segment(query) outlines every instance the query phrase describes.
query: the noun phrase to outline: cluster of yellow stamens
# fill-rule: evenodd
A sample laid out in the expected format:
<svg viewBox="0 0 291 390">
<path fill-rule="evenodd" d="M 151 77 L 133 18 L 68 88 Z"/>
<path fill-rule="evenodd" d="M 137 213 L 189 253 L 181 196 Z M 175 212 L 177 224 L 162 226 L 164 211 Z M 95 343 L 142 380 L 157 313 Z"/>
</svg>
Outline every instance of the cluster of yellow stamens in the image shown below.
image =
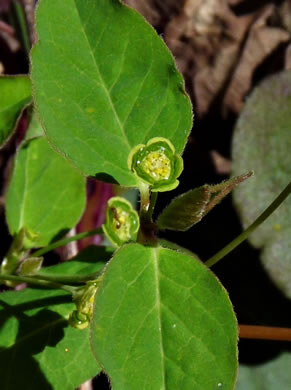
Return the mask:
<svg viewBox="0 0 291 390">
<path fill-rule="evenodd" d="M 171 163 L 170 159 L 166 156 L 163 150 L 159 150 L 161 151 L 153 151 L 151 152 L 147 155 L 145 157 L 140 163 L 141 168 L 145 171 L 145 173 L 152 177 L 155 181 L 166 180 L 170 177 L 171 171 Z"/>
<path fill-rule="evenodd" d="M 119 207 L 112 207 L 111 210 L 113 215 L 114 221 L 115 227 L 114 225 L 115 230 L 118 230 L 118 234 L 120 238 L 121 239 L 125 241 L 129 240 L 131 236 L 130 229 L 129 217 L 129 213 Z"/>
</svg>

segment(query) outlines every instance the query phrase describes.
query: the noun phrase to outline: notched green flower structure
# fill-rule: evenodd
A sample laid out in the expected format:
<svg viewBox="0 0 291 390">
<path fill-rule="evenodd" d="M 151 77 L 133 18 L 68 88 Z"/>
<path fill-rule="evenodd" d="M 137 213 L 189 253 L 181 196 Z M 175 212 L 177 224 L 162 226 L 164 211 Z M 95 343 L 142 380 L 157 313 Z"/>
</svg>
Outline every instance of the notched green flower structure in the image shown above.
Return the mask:
<svg viewBox="0 0 291 390">
<path fill-rule="evenodd" d="M 42 266 L 43 262 L 43 257 L 27 257 L 26 259 L 21 262 L 17 270 L 17 272 L 19 275 L 26 276 L 33 275 L 37 274 L 40 270 Z"/>
<path fill-rule="evenodd" d="M 90 321 L 91 321 L 93 313 L 93 307 L 95 295 L 99 284 L 100 280 L 96 279 L 98 280 L 87 282 L 85 286 L 78 289 L 76 293 L 73 294 L 73 299 L 76 305 L 77 310 L 74 310 L 71 314 L 69 318 L 69 324 L 74 328 L 82 330 L 88 327 Z"/>
<path fill-rule="evenodd" d="M 139 229 L 139 217 L 137 213 L 133 208 L 130 202 L 123 198 L 119 197 L 112 197 L 108 202 L 105 222 L 102 227 L 104 232 L 110 241 L 116 246 L 120 246 L 127 242 L 131 241 L 135 241 L 137 237 L 137 233 Z"/>
<path fill-rule="evenodd" d="M 147 145 L 141 144 L 134 147 L 130 153 L 128 160 L 129 167 L 138 177 L 141 182 L 151 186 L 151 190 L 154 192 L 162 192 L 171 190 L 177 187 L 179 183 L 177 179 L 180 175 L 183 169 L 183 161 L 180 155 L 176 154 L 175 148 L 169 140 L 161 137 L 155 137 L 148 141 Z"/>
</svg>

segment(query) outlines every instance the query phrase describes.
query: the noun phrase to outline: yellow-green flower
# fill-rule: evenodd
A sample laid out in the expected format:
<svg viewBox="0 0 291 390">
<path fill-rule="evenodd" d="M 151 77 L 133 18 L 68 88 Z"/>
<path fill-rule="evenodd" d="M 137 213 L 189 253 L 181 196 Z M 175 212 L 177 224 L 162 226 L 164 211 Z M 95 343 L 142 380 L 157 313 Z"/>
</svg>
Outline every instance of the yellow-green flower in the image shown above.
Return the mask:
<svg viewBox="0 0 291 390">
<path fill-rule="evenodd" d="M 69 323 L 72 327 L 77 329 L 82 330 L 87 328 L 89 324 L 89 319 L 87 315 L 83 313 L 81 313 L 76 310 L 74 310 L 70 315 L 69 319 Z"/>
<path fill-rule="evenodd" d="M 79 288 L 73 295 L 73 299 L 76 305 L 76 309 L 70 315 L 69 320 L 69 324 L 73 327 L 81 330 L 87 328 L 92 318 L 93 312 L 93 308 L 95 295 L 97 291 L 100 280 L 96 279 L 98 280 L 87 282 L 85 286 Z"/>
<path fill-rule="evenodd" d="M 151 186 L 151 190 L 155 192 L 159 191 L 159 192 L 171 190 L 177 187 L 179 183 L 177 179 L 183 170 L 183 161 L 180 155 L 176 154 L 175 149 L 171 142 L 165 138 L 157 137 L 150 140 L 146 145 L 140 144 L 133 148 L 129 156 L 128 161 L 129 168 L 137 175 L 142 182 Z"/>
<path fill-rule="evenodd" d="M 135 241 L 139 227 L 139 218 L 137 212 L 133 208 L 131 204 L 126 199 L 119 197 L 112 197 L 108 202 L 106 214 L 106 219 L 104 225 L 102 226 L 103 230 L 106 235 L 115 246 L 120 246 L 129 241 Z"/>
</svg>

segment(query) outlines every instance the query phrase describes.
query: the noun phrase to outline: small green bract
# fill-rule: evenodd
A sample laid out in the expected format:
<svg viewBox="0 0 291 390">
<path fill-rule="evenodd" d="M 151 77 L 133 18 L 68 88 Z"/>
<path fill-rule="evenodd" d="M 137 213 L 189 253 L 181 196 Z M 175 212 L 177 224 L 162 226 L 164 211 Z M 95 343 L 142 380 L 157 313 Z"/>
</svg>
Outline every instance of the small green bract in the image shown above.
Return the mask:
<svg viewBox="0 0 291 390">
<path fill-rule="evenodd" d="M 151 186 L 151 190 L 155 192 L 159 191 L 160 192 L 172 190 L 178 186 L 179 182 L 177 178 L 181 173 L 183 169 L 183 161 L 180 155 L 176 154 L 175 149 L 171 142 L 165 138 L 155 137 L 150 140 L 146 145 L 140 144 L 133 148 L 129 156 L 128 161 L 129 168 L 137 175 L 142 182 Z"/>
<path fill-rule="evenodd" d="M 126 199 L 119 197 L 112 197 L 108 202 L 106 214 L 106 219 L 104 224 L 102 227 L 104 232 L 111 242 L 116 246 L 120 246 L 129 241 L 135 241 L 139 227 L 139 217 L 136 211 L 133 209 L 131 204 Z"/>
<path fill-rule="evenodd" d="M 70 314 L 69 321 L 70 326 L 74 327 L 74 328 L 82 330 L 87 328 L 92 318 L 93 312 L 93 307 L 95 295 L 98 287 L 99 281 L 98 280 L 89 282 L 83 287 L 79 288 L 73 297 L 73 299 L 76 305 L 77 310 L 75 310 Z"/>
<path fill-rule="evenodd" d="M 71 314 L 69 318 L 69 325 L 76 329 L 82 330 L 87 328 L 89 324 L 89 320 L 87 315 L 79 312 L 76 310 L 74 310 Z"/>
</svg>

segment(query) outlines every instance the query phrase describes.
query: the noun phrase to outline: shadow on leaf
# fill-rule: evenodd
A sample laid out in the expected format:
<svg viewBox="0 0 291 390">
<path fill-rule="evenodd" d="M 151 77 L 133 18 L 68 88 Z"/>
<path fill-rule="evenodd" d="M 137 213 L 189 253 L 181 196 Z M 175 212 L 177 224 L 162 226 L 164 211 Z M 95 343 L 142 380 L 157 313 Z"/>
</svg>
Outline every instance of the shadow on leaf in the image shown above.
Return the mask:
<svg viewBox="0 0 291 390">
<path fill-rule="evenodd" d="M 0 312 L 0 329 L 4 327 L 5 323 L 15 317 L 18 321 L 17 327 L 12 323 L 2 333 L 6 340 L 13 337 L 14 331 L 16 336 L 12 345 L 8 347 L 0 346 L 0 363 L 1 369 L 0 384 L 0 388 L 11 389 L 21 388 L 29 390 L 36 387 L 43 390 L 53 390 L 52 386 L 46 378 L 34 356 L 43 352 L 46 347 L 55 347 L 64 336 L 64 329 L 67 325 L 67 321 L 59 314 L 51 310 L 45 308 L 32 315 L 26 315 L 23 311 L 43 306 L 44 301 L 56 301 L 50 298 L 18 305 L 12 306 L 0 300 L 0 304 L 3 308 Z M 65 297 L 55 297 L 63 301 Z M 0 340 L 0 345 L 4 342 Z"/>
</svg>

